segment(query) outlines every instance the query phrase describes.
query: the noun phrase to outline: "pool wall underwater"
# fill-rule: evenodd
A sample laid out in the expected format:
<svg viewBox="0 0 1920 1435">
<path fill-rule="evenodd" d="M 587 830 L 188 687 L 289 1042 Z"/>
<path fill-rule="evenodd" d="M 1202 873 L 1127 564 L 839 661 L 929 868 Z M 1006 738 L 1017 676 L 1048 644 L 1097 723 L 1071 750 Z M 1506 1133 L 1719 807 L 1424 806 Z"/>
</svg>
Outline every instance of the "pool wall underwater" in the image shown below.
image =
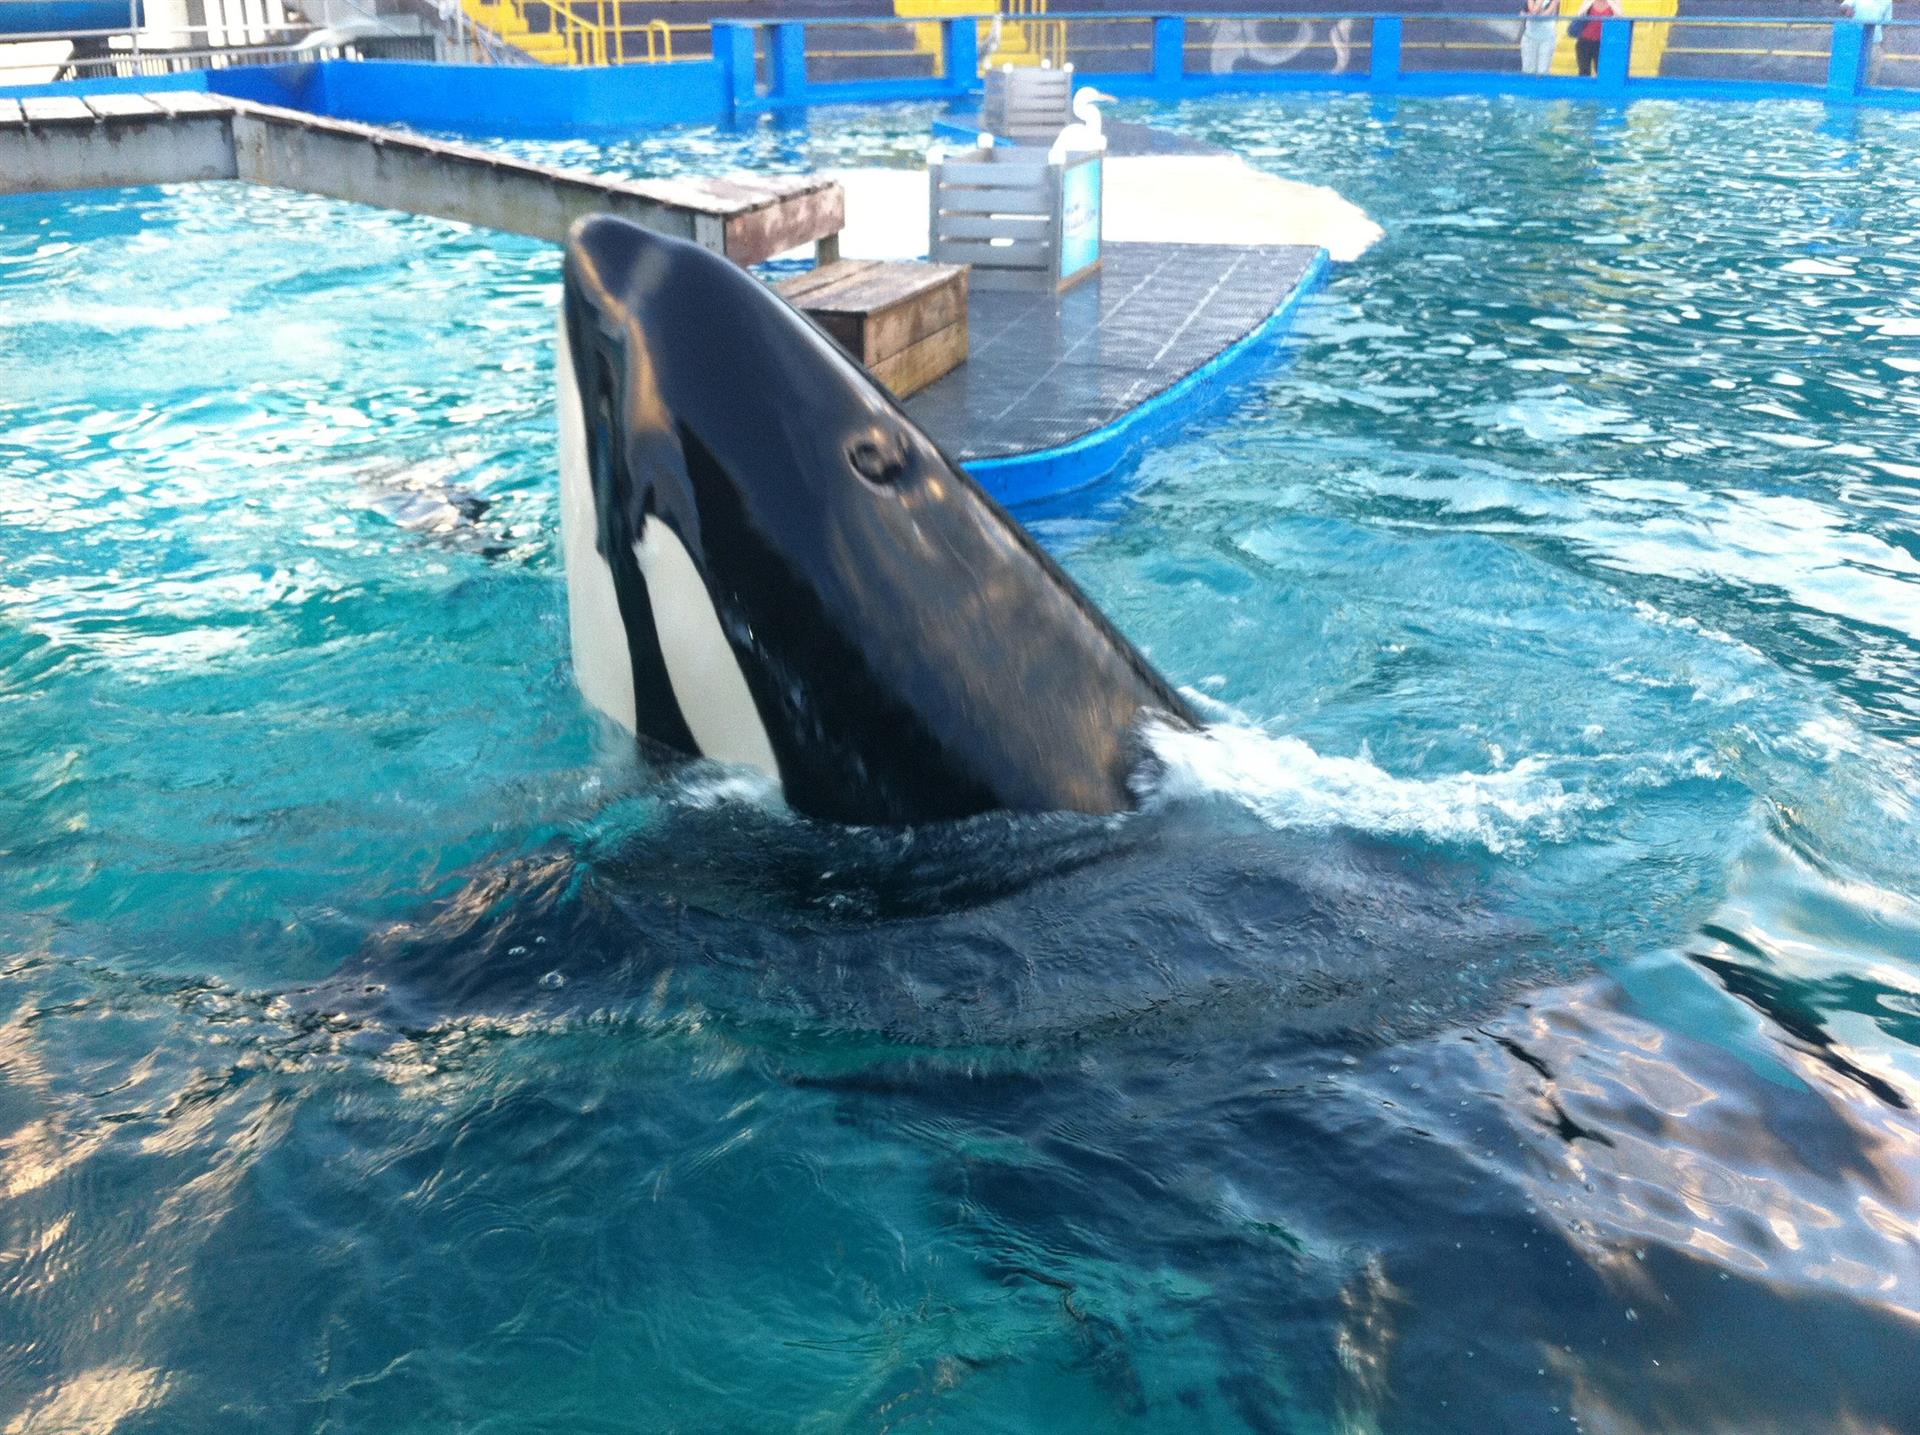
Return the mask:
<svg viewBox="0 0 1920 1435">
<path fill-rule="evenodd" d="M 296 108 L 330 117 L 475 135 L 532 138 L 624 134 L 642 127 L 681 123 L 728 124 L 820 105 L 968 99 L 980 91 L 976 19 L 943 20 L 942 75 L 932 78 L 809 79 L 808 65 L 841 26 L 869 21 L 716 22 L 712 58 L 622 67 L 492 66 L 402 61 L 322 61 L 0 88 L 0 98 L 191 88 Z M 1367 67 L 1339 73 L 1294 70 L 1218 73 L 1189 70 L 1187 18 L 1134 13 L 1126 17 L 1077 15 L 1074 19 L 1152 19 L 1152 47 L 1143 67 L 1129 72 L 1080 71 L 1087 81 L 1122 96 L 1168 100 L 1220 94 L 1313 91 L 1405 95 L 1517 95 L 1627 102 L 1637 99 L 1823 99 L 1833 104 L 1920 108 L 1920 89 L 1872 83 L 1869 26 L 1834 21 L 1823 83 L 1752 77 L 1706 78 L 1635 74 L 1635 43 L 1654 27 L 1628 18 L 1606 21 L 1596 77 L 1535 76 L 1487 70 L 1412 69 L 1403 61 L 1403 17 L 1357 13 L 1324 16 L 1368 25 Z M 1886 28 L 1907 48 L 1920 33 L 1920 22 L 1895 21 Z"/>
</svg>

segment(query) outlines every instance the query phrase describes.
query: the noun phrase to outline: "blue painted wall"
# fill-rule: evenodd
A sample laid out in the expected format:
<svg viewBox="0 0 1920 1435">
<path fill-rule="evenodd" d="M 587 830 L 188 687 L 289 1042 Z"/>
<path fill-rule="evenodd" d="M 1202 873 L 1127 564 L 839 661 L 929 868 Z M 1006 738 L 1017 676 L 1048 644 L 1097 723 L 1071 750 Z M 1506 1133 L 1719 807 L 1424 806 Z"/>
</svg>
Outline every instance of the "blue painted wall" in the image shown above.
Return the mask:
<svg viewBox="0 0 1920 1435">
<path fill-rule="evenodd" d="M 710 60 L 657 65 L 575 69 L 533 66 L 484 66 L 388 61 L 322 63 L 312 96 L 291 103 L 337 117 L 376 123 L 403 123 L 415 128 L 504 137 L 610 136 L 628 134 L 663 125 L 722 121 L 730 114 L 727 74 L 720 63 Z"/>
<path fill-rule="evenodd" d="M 129 0 L 40 0 L 36 3 L 25 3 L 21 0 L 9 0 L 8 4 L 0 5 L 0 35 L 57 34 L 65 32 L 127 30 L 145 21 L 143 11 L 130 6 Z"/>
<path fill-rule="evenodd" d="M 47 84 L 0 88 L 0 97 L 16 99 L 50 96 L 69 96 L 110 93 L 145 93 L 164 90 L 181 90 L 204 91 L 208 89 L 207 71 L 194 71 L 160 76 L 116 77 L 112 76 Z"/>
<path fill-rule="evenodd" d="M 239 67 L 202 73 L 206 89 L 233 98 L 321 113 L 325 113 L 321 93 L 322 62 L 268 66 Z"/>
<path fill-rule="evenodd" d="M 616 136 L 670 124 L 726 122 L 732 114 L 726 68 L 712 60 L 617 68 L 499 67 L 416 62 L 331 60 L 314 63 L 243 67 L 146 77 L 109 77 L 0 89 L 0 97 L 15 98 L 177 90 L 199 90 L 346 119 L 481 136 L 520 137 Z"/>
<path fill-rule="evenodd" d="M 107 76 L 38 85 L 0 89 L 0 96 L 17 99 L 47 96 L 77 96 L 112 93 L 149 93 L 157 91 L 207 91 L 235 98 L 324 113 L 320 85 L 321 63 L 233 67 L 221 70 L 200 70 L 149 76 Z"/>
</svg>

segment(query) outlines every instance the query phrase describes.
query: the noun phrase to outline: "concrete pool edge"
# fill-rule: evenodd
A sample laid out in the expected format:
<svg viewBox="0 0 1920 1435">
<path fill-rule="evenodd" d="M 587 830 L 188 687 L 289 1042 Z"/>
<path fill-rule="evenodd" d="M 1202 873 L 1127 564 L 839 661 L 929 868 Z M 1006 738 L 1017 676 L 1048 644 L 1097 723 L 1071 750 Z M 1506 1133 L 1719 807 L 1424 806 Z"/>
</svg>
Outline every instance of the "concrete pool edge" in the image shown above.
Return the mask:
<svg viewBox="0 0 1920 1435">
<path fill-rule="evenodd" d="M 1055 498 L 1092 486 L 1111 476 L 1153 441 L 1167 438 L 1223 397 L 1228 388 L 1249 378 L 1289 328 L 1301 303 L 1324 283 L 1332 267 L 1328 253 L 1320 248 L 1292 290 L 1253 330 L 1168 386 L 1110 422 L 1063 445 L 1020 454 L 976 460 L 962 467 L 999 502 L 1012 506 Z"/>
</svg>

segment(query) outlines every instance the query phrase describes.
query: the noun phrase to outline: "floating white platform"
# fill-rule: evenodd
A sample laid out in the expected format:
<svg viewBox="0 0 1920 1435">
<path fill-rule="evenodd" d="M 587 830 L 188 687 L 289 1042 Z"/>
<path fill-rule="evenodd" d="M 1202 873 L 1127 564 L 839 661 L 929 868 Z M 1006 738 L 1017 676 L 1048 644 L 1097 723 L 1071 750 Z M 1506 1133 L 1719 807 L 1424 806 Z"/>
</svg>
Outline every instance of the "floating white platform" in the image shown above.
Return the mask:
<svg viewBox="0 0 1920 1435">
<path fill-rule="evenodd" d="M 1264 173 L 1237 156 L 1223 153 L 1109 154 L 1103 162 L 1103 238 L 1114 243 L 1268 246 L 1302 246 L 1325 250 L 1337 262 L 1353 261 L 1384 236 L 1382 228 L 1359 207 L 1331 189 Z M 847 226 L 840 245 L 846 257 L 884 259 L 919 257 L 928 250 L 928 196 L 926 172 L 907 169 L 858 169 L 829 172 L 847 192 Z"/>
</svg>

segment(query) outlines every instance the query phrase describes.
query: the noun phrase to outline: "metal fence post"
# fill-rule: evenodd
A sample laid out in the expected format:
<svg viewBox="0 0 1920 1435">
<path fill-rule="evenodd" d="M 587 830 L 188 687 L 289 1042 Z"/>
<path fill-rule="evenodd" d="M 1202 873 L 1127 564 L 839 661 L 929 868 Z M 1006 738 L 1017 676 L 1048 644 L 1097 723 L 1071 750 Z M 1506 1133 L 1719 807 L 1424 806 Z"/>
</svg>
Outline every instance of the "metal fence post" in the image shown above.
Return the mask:
<svg viewBox="0 0 1920 1435">
<path fill-rule="evenodd" d="M 1177 87 L 1184 77 L 1185 61 L 1186 18 L 1182 15 L 1155 17 L 1153 23 L 1153 48 L 1152 75 L 1156 86 Z"/>
<path fill-rule="evenodd" d="M 771 27 L 770 38 L 771 81 L 769 97 L 791 101 L 803 99 L 807 86 L 805 59 L 805 25 L 801 22 L 778 22 Z"/>
<path fill-rule="evenodd" d="M 757 110 L 757 67 L 755 26 L 744 22 L 716 20 L 712 26 L 714 56 L 721 63 L 725 92 L 735 114 Z"/>
<path fill-rule="evenodd" d="M 964 93 L 977 83 L 979 77 L 978 18 L 971 15 L 946 18 L 943 22 L 944 38 L 945 78 L 954 91 Z"/>
<path fill-rule="evenodd" d="M 1827 90 L 1830 96 L 1851 97 L 1861 94 L 1866 78 L 1869 27 L 1854 21 L 1837 21 L 1833 24 L 1827 81 Z"/>
<path fill-rule="evenodd" d="M 1606 90 L 1623 90 L 1629 81 L 1634 22 L 1626 17 L 1603 20 L 1596 74 L 1597 87 Z"/>
<path fill-rule="evenodd" d="M 1402 17 L 1395 15 L 1378 15 L 1371 21 L 1370 80 L 1373 89 L 1396 89 L 1401 73 L 1401 58 L 1403 31 Z"/>
</svg>

